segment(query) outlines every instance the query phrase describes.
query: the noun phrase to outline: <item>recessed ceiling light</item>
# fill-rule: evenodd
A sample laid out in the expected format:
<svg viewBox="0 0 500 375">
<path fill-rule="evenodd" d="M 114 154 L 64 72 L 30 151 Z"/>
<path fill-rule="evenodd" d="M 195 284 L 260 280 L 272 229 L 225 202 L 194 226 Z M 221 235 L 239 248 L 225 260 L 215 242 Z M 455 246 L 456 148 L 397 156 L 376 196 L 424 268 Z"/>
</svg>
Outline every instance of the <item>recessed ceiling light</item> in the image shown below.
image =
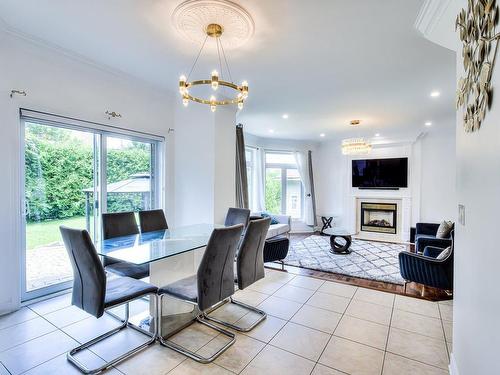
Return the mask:
<svg viewBox="0 0 500 375">
<path fill-rule="evenodd" d="M 269 129 L 269 133 L 274 133 L 274 129 Z"/>
<path fill-rule="evenodd" d="M 283 120 L 284 119 L 288 119 L 289 117 L 289 115 L 285 113 L 285 114 L 282 115 Z"/>
<path fill-rule="evenodd" d="M 425 122 L 425 126 L 429 126 L 428 127 L 432 125 L 432 122 L 428 121 L 429 122 Z"/>
<path fill-rule="evenodd" d="M 438 97 L 440 96 L 440 92 L 438 91 L 432 91 L 430 94 L 431 97 L 436 98 L 434 97 Z"/>
<path fill-rule="evenodd" d="M 375 137 L 379 137 L 380 135 L 380 133 L 376 133 L 375 136 Z"/>
<path fill-rule="evenodd" d="M 325 133 L 321 133 L 320 136 L 321 137 L 325 137 Z"/>
</svg>

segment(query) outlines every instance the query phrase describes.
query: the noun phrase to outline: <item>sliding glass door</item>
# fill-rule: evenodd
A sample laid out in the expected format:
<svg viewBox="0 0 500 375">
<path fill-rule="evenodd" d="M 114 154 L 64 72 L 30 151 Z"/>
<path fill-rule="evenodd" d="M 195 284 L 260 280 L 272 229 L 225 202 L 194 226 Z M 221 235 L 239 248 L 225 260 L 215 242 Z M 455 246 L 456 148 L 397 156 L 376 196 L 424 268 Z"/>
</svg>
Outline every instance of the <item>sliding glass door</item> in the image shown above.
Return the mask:
<svg viewBox="0 0 500 375">
<path fill-rule="evenodd" d="M 151 143 L 145 142 L 133 141 L 128 139 L 106 136 L 106 182 L 107 212 L 137 211 L 150 209 L 155 206 L 154 184 L 151 183 L 152 169 L 154 163 L 155 145 Z"/>
<path fill-rule="evenodd" d="M 60 238 L 59 226 L 63 225 L 75 228 L 88 229 L 93 236 L 96 232 L 96 211 L 90 202 L 94 202 L 96 195 L 96 135 L 88 132 L 45 125 L 26 121 L 24 128 L 24 189 L 25 195 L 24 234 L 25 244 L 23 285 L 26 296 L 38 290 L 53 290 L 68 286 L 72 278 L 71 266 L 65 249 Z"/>
<path fill-rule="evenodd" d="M 32 119 L 23 119 L 23 185 L 24 190 L 22 219 L 23 225 L 22 279 L 23 301 L 71 287 L 72 269 L 60 236 L 59 227 L 63 225 L 75 228 L 87 229 L 94 241 L 99 241 L 101 224 L 100 218 L 102 212 L 136 211 L 160 207 L 158 172 L 160 168 L 158 164 L 159 140 L 123 135 L 97 129 Z"/>
</svg>

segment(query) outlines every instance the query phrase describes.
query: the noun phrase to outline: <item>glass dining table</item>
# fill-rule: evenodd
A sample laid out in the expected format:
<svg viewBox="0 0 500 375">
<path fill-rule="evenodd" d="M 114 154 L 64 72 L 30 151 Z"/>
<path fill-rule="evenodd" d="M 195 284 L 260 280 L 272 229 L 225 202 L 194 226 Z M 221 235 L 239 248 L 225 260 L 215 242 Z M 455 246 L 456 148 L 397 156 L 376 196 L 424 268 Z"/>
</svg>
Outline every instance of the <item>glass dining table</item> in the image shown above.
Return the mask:
<svg viewBox="0 0 500 375">
<path fill-rule="evenodd" d="M 96 245 L 97 252 L 101 256 L 140 265 L 148 264 L 150 269 L 149 283 L 161 287 L 167 284 L 192 275 L 196 273 L 200 262 L 213 229 L 223 227 L 222 225 L 204 224 L 197 224 L 164 230 L 117 237 L 100 241 Z M 163 334 L 168 335 L 185 327 L 195 318 L 196 314 L 191 305 L 174 299 L 164 298 L 163 314 L 161 321 Z M 132 322 L 141 326 L 145 329 L 153 329 L 150 323 L 154 321 L 150 317 L 156 316 L 157 312 L 154 304 L 150 302 L 148 311 L 131 318 Z"/>
</svg>

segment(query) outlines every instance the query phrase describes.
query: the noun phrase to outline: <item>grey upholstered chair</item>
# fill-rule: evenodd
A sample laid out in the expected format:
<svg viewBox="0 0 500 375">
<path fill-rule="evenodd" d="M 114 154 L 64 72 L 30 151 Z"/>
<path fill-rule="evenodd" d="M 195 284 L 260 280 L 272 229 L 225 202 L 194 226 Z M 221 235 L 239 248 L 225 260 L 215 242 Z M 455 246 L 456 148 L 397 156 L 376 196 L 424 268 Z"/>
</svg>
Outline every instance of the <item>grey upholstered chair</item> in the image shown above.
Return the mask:
<svg viewBox="0 0 500 375">
<path fill-rule="evenodd" d="M 234 259 L 238 243 L 243 229 L 243 224 L 233 226 L 214 230 L 210 238 L 196 274 L 165 286 L 159 289 L 160 318 L 162 315 L 163 299 L 166 295 L 193 304 L 196 311 L 196 321 L 209 327 L 230 338 L 229 342 L 218 351 L 209 357 L 204 357 L 177 344 L 162 336 L 160 327 L 159 337 L 161 344 L 187 356 L 201 363 L 210 363 L 235 342 L 235 335 L 230 332 L 210 323 L 206 319 L 206 311 L 210 309 L 215 305 L 234 294 Z"/>
<path fill-rule="evenodd" d="M 129 302 L 147 295 L 156 303 L 158 288 L 142 281 L 127 277 L 121 277 L 115 276 L 108 278 L 90 237 L 86 230 L 73 229 L 61 226 L 60 230 L 73 270 L 72 304 L 82 309 L 97 318 L 101 317 L 107 309 L 125 304 L 125 319 L 120 319 L 121 325 L 86 342 L 71 350 L 67 355 L 68 360 L 85 373 L 92 374 L 101 372 L 139 351 L 154 343 L 158 332 L 150 333 L 136 326 L 129 322 Z M 75 357 L 75 354 L 109 337 L 128 326 L 150 337 L 148 341 L 94 369 L 89 369 Z M 156 330 L 157 324 L 153 324 Z M 110 315 L 116 318 L 114 314 Z"/>
<path fill-rule="evenodd" d="M 167 222 L 163 209 L 156 209 L 154 210 L 149 210 L 139 211 L 139 220 L 141 232 L 150 232 L 154 231 L 165 230 L 169 228 Z"/>
<path fill-rule="evenodd" d="M 236 264 L 236 274 L 235 279 L 241 291 L 257 281 L 265 277 L 263 257 L 263 251 L 267 233 L 271 222 L 271 217 L 250 221 L 237 255 Z M 207 314 L 207 319 L 239 331 L 247 332 L 251 330 L 266 318 L 266 313 L 254 307 L 235 300 L 230 296 L 230 302 L 260 315 L 259 319 L 249 326 L 243 327 L 224 321 Z"/>
<path fill-rule="evenodd" d="M 117 237 L 129 235 L 138 234 L 139 232 L 134 212 L 121 212 L 119 213 L 102 213 L 102 220 L 103 230 L 102 234 L 104 240 Z M 120 276 L 124 276 L 131 277 L 135 279 L 141 279 L 149 276 L 149 264 L 138 265 L 124 261 L 103 257 L 103 261 L 106 271 L 111 272 Z"/>
<path fill-rule="evenodd" d="M 229 208 L 226 216 L 224 225 L 227 226 L 232 226 L 238 224 L 243 224 L 245 228 L 248 224 L 250 216 L 250 211 L 249 209 L 239 208 Z"/>
</svg>

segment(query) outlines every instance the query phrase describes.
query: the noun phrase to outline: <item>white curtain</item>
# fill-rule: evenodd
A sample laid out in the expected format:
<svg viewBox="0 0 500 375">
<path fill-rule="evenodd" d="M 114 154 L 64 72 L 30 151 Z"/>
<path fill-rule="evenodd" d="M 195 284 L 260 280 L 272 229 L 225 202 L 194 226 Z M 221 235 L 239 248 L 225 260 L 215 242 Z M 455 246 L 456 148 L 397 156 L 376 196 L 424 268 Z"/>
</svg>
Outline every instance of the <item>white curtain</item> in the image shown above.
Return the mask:
<svg viewBox="0 0 500 375">
<path fill-rule="evenodd" d="M 298 172 L 300 176 L 302 182 L 304 193 L 304 208 L 303 219 L 306 225 L 314 226 L 315 221 L 312 197 L 308 164 L 308 160 L 307 153 L 301 151 L 299 152 L 294 152 L 295 159 L 297 164 Z"/>
<path fill-rule="evenodd" d="M 254 192 L 255 196 L 254 200 L 255 204 L 251 209 L 258 211 L 265 211 L 265 177 L 266 173 L 265 168 L 265 152 L 263 148 L 259 148 L 256 152 L 255 171 L 255 176 L 254 183 L 255 187 Z"/>
</svg>

